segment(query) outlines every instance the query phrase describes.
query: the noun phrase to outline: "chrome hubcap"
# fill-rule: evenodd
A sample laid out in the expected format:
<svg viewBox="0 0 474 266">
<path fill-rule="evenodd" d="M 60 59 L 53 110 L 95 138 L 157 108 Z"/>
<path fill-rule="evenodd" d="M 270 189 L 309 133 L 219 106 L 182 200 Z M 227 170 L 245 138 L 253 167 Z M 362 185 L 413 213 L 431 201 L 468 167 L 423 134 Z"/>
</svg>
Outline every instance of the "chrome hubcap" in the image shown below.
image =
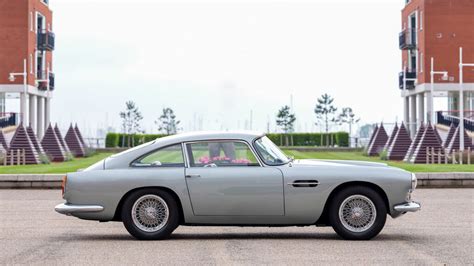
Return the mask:
<svg viewBox="0 0 474 266">
<path fill-rule="evenodd" d="M 352 195 L 344 200 L 341 205 L 339 209 L 339 218 L 344 227 L 348 230 L 352 232 L 363 232 L 372 227 L 375 221 L 376 217 L 376 209 L 374 203 L 368 198 L 362 195 Z"/>
<path fill-rule="evenodd" d="M 156 195 L 151 194 L 145 195 L 136 200 L 132 208 L 132 219 L 136 227 L 146 232 L 154 232 L 158 231 L 163 228 L 166 224 L 168 220 L 169 216 L 169 210 L 167 205 L 165 201 L 160 197 Z"/>
</svg>

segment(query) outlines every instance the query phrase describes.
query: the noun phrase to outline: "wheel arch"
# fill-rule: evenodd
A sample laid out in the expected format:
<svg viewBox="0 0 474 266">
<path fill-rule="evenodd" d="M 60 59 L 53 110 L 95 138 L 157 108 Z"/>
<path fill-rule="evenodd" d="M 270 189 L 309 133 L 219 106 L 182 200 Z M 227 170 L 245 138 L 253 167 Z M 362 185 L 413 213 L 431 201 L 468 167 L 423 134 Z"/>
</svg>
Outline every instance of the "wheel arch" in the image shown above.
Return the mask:
<svg viewBox="0 0 474 266">
<path fill-rule="evenodd" d="M 365 181 L 349 181 L 340 184 L 332 190 L 327 199 L 325 203 L 323 211 L 316 223 L 316 225 L 325 226 L 329 225 L 328 216 L 328 211 L 330 203 L 336 194 L 344 189 L 348 187 L 355 186 L 363 186 L 368 187 L 372 189 L 382 196 L 389 215 L 390 213 L 390 209 L 389 204 L 388 197 L 385 191 L 381 187 L 374 183 Z"/>
<path fill-rule="evenodd" d="M 180 199 L 176 192 L 169 188 L 160 186 L 146 186 L 144 187 L 138 187 L 130 190 L 122 196 L 117 206 L 114 214 L 113 221 L 121 221 L 121 217 L 122 207 L 127 197 L 134 192 L 139 190 L 146 189 L 155 189 L 165 191 L 169 193 L 177 203 L 179 210 L 179 224 L 184 224 L 184 214 L 182 204 Z"/>
</svg>

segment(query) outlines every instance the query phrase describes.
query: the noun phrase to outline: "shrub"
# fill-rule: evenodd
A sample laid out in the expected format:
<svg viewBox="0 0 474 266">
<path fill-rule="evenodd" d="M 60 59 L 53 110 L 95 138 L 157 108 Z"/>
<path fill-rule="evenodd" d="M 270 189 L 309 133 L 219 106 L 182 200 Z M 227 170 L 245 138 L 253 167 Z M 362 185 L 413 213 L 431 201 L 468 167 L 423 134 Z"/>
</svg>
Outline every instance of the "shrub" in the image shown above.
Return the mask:
<svg viewBox="0 0 474 266">
<path fill-rule="evenodd" d="M 119 134 L 117 133 L 109 133 L 106 135 L 105 146 L 108 147 L 118 147 L 119 141 Z"/>
<path fill-rule="evenodd" d="M 85 147 L 84 152 L 84 157 L 90 157 L 94 155 L 95 153 L 96 155 L 96 150 L 93 148 L 89 147 Z"/>
<path fill-rule="evenodd" d="M 39 156 L 39 160 L 41 164 L 50 164 L 51 162 L 51 161 L 50 157 L 46 154 L 40 153 Z"/>
<path fill-rule="evenodd" d="M 384 149 L 380 152 L 379 156 L 381 160 L 383 160 L 387 161 L 388 159 L 388 151 L 385 149 Z"/>
<path fill-rule="evenodd" d="M 70 152 L 66 152 L 65 156 L 65 160 L 63 161 L 72 161 L 74 158 L 73 154 Z"/>
</svg>

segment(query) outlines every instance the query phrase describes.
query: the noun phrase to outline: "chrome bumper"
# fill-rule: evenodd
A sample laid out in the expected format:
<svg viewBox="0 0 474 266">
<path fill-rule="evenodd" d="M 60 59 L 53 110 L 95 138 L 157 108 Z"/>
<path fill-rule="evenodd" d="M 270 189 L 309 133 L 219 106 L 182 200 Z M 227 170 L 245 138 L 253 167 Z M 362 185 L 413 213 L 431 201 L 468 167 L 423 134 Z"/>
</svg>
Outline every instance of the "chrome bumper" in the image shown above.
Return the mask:
<svg viewBox="0 0 474 266">
<path fill-rule="evenodd" d="M 415 212 L 421 209 L 421 207 L 420 203 L 414 202 L 410 202 L 408 203 L 407 203 L 396 205 L 394 207 L 395 210 L 401 212 Z"/>
<path fill-rule="evenodd" d="M 95 205 L 71 205 L 63 203 L 56 206 L 55 207 L 55 211 L 59 213 L 67 215 L 71 215 L 72 213 L 89 212 L 99 212 L 103 210 L 104 208 L 103 206 Z"/>
</svg>

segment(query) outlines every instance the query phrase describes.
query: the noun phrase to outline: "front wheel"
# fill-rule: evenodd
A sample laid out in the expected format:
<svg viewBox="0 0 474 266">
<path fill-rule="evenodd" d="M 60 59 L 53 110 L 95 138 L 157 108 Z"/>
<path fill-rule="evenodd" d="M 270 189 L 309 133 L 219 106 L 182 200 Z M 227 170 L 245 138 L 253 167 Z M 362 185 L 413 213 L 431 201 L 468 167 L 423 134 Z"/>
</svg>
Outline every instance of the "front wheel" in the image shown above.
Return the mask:
<svg viewBox="0 0 474 266">
<path fill-rule="evenodd" d="M 137 239 L 144 240 L 159 240 L 168 238 L 178 225 L 179 223 L 179 218 L 178 205 L 172 196 L 165 191 L 153 189 L 142 189 L 134 192 L 128 196 L 123 205 L 122 210 L 122 220 L 128 232 Z"/>
<path fill-rule="evenodd" d="M 387 212 L 385 202 L 379 193 L 370 188 L 362 186 L 357 186 L 344 189 L 337 193 L 330 204 L 329 215 L 329 220 L 333 228 L 339 236 L 345 239 L 352 240 L 367 240 L 376 236 L 383 228 L 386 220 Z"/>
</svg>

